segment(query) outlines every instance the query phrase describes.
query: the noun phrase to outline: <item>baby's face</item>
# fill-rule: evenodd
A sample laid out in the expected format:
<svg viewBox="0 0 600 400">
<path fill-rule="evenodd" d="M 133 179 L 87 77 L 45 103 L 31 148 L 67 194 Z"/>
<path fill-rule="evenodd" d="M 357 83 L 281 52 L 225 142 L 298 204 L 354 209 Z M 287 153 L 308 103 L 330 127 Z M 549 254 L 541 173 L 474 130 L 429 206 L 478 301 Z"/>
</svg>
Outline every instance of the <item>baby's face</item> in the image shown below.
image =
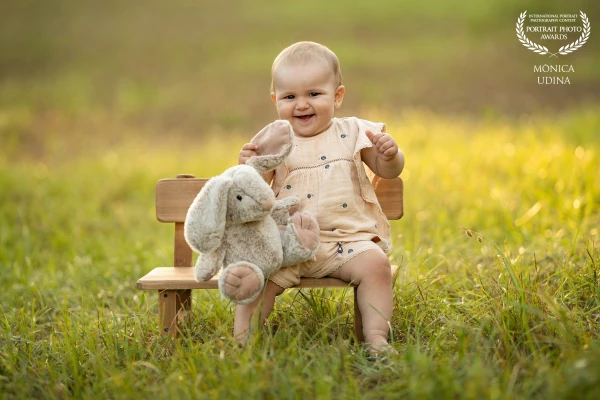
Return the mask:
<svg viewBox="0 0 600 400">
<path fill-rule="evenodd" d="M 279 117 L 290 122 L 294 131 L 298 136 L 307 137 L 315 136 L 328 128 L 335 111 L 341 105 L 344 94 L 344 86 L 335 84 L 335 76 L 331 67 L 325 62 L 314 61 L 299 65 L 286 64 L 278 66 L 274 73 L 273 79 L 274 83 L 274 91 L 270 96 L 276 105 Z"/>
</svg>

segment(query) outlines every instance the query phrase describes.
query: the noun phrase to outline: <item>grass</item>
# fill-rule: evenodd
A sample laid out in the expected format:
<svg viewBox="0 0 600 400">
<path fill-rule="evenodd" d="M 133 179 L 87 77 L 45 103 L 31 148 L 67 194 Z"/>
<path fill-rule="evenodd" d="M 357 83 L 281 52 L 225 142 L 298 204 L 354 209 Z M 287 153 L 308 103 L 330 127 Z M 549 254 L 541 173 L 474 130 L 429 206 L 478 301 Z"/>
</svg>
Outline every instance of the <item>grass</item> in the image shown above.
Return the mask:
<svg viewBox="0 0 600 400">
<path fill-rule="evenodd" d="M 254 335 L 251 346 L 239 350 L 232 339 L 233 306 L 209 291 L 195 291 L 192 322 L 178 341 L 158 336 L 156 325 L 156 294 L 137 291 L 134 282 L 153 267 L 171 264 L 172 228 L 155 222 L 153 198 L 155 180 L 184 172 L 208 177 L 235 163 L 238 148 L 251 134 L 231 134 L 226 141 L 173 137 L 149 140 L 142 129 L 120 124 L 113 135 L 75 136 L 82 122 L 59 113 L 47 117 L 41 130 L 38 119 L 12 108 L 2 114 L 6 146 L 0 154 L 0 271 L 0 398 L 307 398 L 554 398 L 596 398 L 600 393 L 600 254 L 598 250 L 600 221 L 599 128 L 598 108 L 585 111 L 528 117 L 513 122 L 494 117 L 479 120 L 443 117 L 417 110 L 393 117 L 374 110 L 362 117 L 386 122 L 408 157 L 405 173 L 405 218 L 393 223 L 394 249 L 390 257 L 402 268 L 394 287 L 393 344 L 401 354 L 385 363 L 370 363 L 352 340 L 351 297 L 340 291 L 318 290 L 287 293 L 280 297 L 268 325 Z M 89 133 L 96 130 L 93 116 L 85 127 Z M 225 135 L 216 131 L 209 137 Z"/>
<path fill-rule="evenodd" d="M 567 9 L 563 0 L 464 1 L 456 4 L 438 0 L 425 3 L 376 1 L 353 5 L 340 1 L 271 4 L 267 1 L 210 3 L 184 0 L 132 2 L 59 0 L 51 2 L 25 0 L 0 6 L 0 288 L 0 398 L 383 398 L 596 399 L 600 394 L 600 255 L 599 248 L 600 212 L 600 127 L 598 57 L 591 41 L 566 59 L 575 69 L 569 87 L 537 85 L 531 67 L 548 60 L 520 46 L 513 27 L 520 12 L 575 13 L 580 9 L 596 22 L 600 7 L 584 0 L 573 0 Z M 340 56 L 347 94 L 341 114 L 386 121 L 406 155 L 404 219 L 393 223 L 393 262 L 399 265 L 392 325 L 393 344 L 400 354 L 385 363 L 371 363 L 353 342 L 351 296 L 342 291 L 317 290 L 284 293 L 266 327 L 257 331 L 248 348 L 239 349 L 232 340 L 233 306 L 207 291 L 195 291 L 192 321 L 178 341 L 157 335 L 157 295 L 135 290 L 136 280 L 154 267 L 172 264 L 173 229 L 154 220 L 154 186 L 158 179 L 185 173 L 211 177 L 236 162 L 239 146 L 276 116 L 268 97 L 271 60 L 285 46 L 297 40 L 315 40 L 329 45 Z"/>
</svg>

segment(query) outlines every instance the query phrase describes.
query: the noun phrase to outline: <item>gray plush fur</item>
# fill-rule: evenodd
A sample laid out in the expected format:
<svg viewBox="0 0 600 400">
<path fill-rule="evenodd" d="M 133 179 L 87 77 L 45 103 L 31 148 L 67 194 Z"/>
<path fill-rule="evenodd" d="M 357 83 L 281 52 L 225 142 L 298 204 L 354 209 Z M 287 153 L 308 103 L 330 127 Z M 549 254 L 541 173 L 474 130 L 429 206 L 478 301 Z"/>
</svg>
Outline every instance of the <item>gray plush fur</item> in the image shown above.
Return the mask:
<svg viewBox="0 0 600 400">
<path fill-rule="evenodd" d="M 290 266 L 314 257 L 317 246 L 312 249 L 305 248 L 300 241 L 294 224 L 290 222 L 289 209 L 299 203 L 299 199 L 294 197 L 276 200 L 274 193 L 255 168 L 249 165 L 239 165 L 228 169 L 221 175 L 210 179 L 196 197 L 188 211 L 184 226 L 185 239 L 193 250 L 200 253 L 195 266 L 197 281 L 205 281 L 211 279 L 223 266 L 224 270 L 219 280 L 219 288 L 223 294 L 223 282 L 227 269 L 241 260 L 252 264 L 251 268 L 263 284 L 269 276 L 283 266 Z M 289 145 L 273 157 L 283 162 L 282 154 L 288 155 L 292 145 L 290 136 Z M 232 300 L 238 303 L 250 303 L 260 294 L 260 289 L 249 298 L 242 299 L 236 298 Z M 267 161 L 267 165 L 273 165 L 272 161 Z"/>
</svg>

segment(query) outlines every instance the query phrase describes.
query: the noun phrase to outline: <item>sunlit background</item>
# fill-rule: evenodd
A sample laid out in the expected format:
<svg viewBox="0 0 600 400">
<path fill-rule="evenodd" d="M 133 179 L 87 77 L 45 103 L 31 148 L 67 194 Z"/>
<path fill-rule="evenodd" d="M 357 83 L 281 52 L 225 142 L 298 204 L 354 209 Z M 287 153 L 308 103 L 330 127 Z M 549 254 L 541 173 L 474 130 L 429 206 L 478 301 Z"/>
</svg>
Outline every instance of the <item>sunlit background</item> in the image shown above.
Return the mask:
<svg viewBox="0 0 600 400">
<path fill-rule="evenodd" d="M 0 299 L 0 392 L 16 398 L 65 397 L 194 397 L 198 390 L 215 398 L 285 398 L 291 388 L 302 391 L 298 397 L 343 398 L 371 392 L 373 398 L 417 397 L 422 398 L 562 398 L 556 395 L 600 388 L 599 259 L 600 214 L 600 2 L 579 0 L 281 1 L 108 0 L 0 1 L 0 286 L 5 290 Z M 183 341 L 167 346 L 156 334 L 156 295 L 135 290 L 135 281 L 153 268 L 172 264 L 173 228 L 157 223 L 154 213 L 155 181 L 185 172 L 208 178 L 235 164 L 241 145 L 277 116 L 269 97 L 270 69 L 274 57 L 285 47 L 299 40 L 319 41 L 338 53 L 347 95 L 337 116 L 354 116 L 384 122 L 405 153 L 405 217 L 392 223 L 394 248 L 389 258 L 400 267 L 392 327 L 396 346 L 404 358 L 387 369 L 373 368 L 349 344 L 348 299 L 333 293 L 310 292 L 309 297 L 282 296 L 271 319 L 280 330 L 244 353 L 231 343 L 232 306 L 205 291 L 195 291 L 193 332 Z M 587 13 L 592 31 L 587 43 L 569 55 L 552 58 L 529 51 L 516 39 L 515 24 L 523 13 Z M 534 65 L 571 64 L 570 85 L 538 85 Z M 538 41 L 554 50 L 565 42 Z M 222 385 L 222 376 L 232 376 L 237 385 Z M 322 321 L 331 321 L 332 330 L 323 330 Z M 289 356 L 272 358 L 272 350 Z"/>
<path fill-rule="evenodd" d="M 456 2 L 437 0 L 425 2 L 375 0 L 350 4 L 343 1 L 226 1 L 220 2 L 187 0 L 161 1 L 26 1 L 4 2 L 0 7 L 0 136 L 23 143 L 25 151 L 44 152 L 34 145 L 45 132 L 61 132 L 67 142 L 75 136 L 117 136 L 126 129 L 138 130 L 151 137 L 175 135 L 205 137 L 215 131 L 253 133 L 277 116 L 269 98 L 270 66 L 278 51 L 298 40 L 313 40 L 328 45 L 340 57 L 347 96 L 338 116 L 359 115 L 374 108 L 394 117 L 406 109 L 426 109 L 438 113 L 466 114 L 479 117 L 561 111 L 594 104 L 600 96 L 600 54 L 594 29 L 600 18 L 599 3 L 581 0 L 489 1 L 471 0 Z M 515 34 L 516 19 L 525 9 L 530 13 L 587 13 L 592 25 L 591 39 L 580 50 L 560 59 L 538 55 L 522 46 Z M 576 72 L 568 74 L 571 85 L 538 85 L 533 66 L 548 63 L 572 64 Z M 553 41 L 537 41 L 541 44 L 557 48 Z"/>
</svg>

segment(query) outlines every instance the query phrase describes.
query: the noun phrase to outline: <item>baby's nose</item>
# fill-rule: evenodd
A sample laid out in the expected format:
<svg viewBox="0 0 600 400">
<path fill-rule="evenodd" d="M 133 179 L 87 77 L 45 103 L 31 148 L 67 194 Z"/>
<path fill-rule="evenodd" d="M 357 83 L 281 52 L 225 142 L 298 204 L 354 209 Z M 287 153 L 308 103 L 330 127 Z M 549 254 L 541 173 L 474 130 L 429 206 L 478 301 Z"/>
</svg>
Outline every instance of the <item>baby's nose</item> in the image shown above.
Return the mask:
<svg viewBox="0 0 600 400">
<path fill-rule="evenodd" d="M 274 204 L 274 201 L 271 199 L 269 199 L 264 201 L 262 207 L 264 211 L 268 211 L 271 210 Z"/>
<path fill-rule="evenodd" d="M 304 109 L 308 107 L 308 102 L 304 99 L 299 98 L 297 101 L 296 105 L 298 109 Z"/>
</svg>

